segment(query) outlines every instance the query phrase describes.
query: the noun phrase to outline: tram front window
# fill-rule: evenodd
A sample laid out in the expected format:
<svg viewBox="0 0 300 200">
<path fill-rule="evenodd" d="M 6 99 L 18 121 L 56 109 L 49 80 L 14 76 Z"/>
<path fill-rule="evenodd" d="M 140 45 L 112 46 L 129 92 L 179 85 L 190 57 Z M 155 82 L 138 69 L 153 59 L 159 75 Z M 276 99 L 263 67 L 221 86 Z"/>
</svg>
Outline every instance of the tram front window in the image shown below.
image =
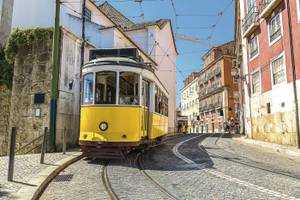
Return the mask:
<svg viewBox="0 0 300 200">
<path fill-rule="evenodd" d="M 105 71 L 107 72 L 97 72 L 96 75 L 95 96 L 95 104 L 116 104 L 116 72 L 109 72 Z"/>
<path fill-rule="evenodd" d="M 139 75 L 135 73 L 129 72 L 121 72 L 119 82 L 120 82 L 119 87 L 119 101 L 121 105 L 139 105 Z"/>
<path fill-rule="evenodd" d="M 93 74 L 88 74 L 83 77 L 83 104 L 92 104 L 93 102 Z"/>
</svg>

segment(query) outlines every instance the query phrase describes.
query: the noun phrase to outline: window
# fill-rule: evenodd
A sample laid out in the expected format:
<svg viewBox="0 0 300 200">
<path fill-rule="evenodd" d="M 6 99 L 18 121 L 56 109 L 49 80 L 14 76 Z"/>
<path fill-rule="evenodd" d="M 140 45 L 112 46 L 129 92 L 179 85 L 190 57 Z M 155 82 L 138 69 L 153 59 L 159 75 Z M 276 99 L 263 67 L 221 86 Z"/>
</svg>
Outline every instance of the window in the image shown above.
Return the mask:
<svg viewBox="0 0 300 200">
<path fill-rule="evenodd" d="M 119 103 L 122 105 L 139 105 L 139 75 L 135 73 L 129 72 L 120 72 L 119 85 Z"/>
<path fill-rule="evenodd" d="M 163 115 L 168 116 L 168 99 L 162 91 L 156 86 L 155 87 L 155 112 Z M 189 102 L 187 107 L 191 106 L 191 102 Z"/>
<path fill-rule="evenodd" d="M 97 72 L 96 75 L 95 96 L 95 104 L 116 104 L 116 72 L 113 72 L 105 71 L 103 72 Z"/>
<path fill-rule="evenodd" d="M 215 89 L 214 88 L 215 83 L 214 82 L 216 81 L 212 80 L 210 82 L 210 90 L 211 92 Z"/>
<path fill-rule="evenodd" d="M 90 9 L 89 11 L 89 9 L 85 7 L 85 18 L 87 21 L 91 21 L 91 16 L 92 14 Z"/>
<path fill-rule="evenodd" d="M 94 78 L 92 73 L 89 74 L 85 75 L 84 74 L 83 81 L 83 104 L 92 104 L 93 102 L 93 80 Z"/>
<path fill-rule="evenodd" d="M 141 105 L 149 107 L 149 95 L 150 97 L 149 85 L 150 85 L 148 81 L 144 80 L 143 79 L 142 90 L 143 104 Z"/>
<path fill-rule="evenodd" d="M 278 40 L 282 35 L 282 25 L 280 13 L 280 9 L 276 9 L 272 14 L 270 19 L 268 23 L 269 35 L 269 40 L 270 44 L 272 44 Z"/>
<path fill-rule="evenodd" d="M 221 87 L 222 85 L 221 77 L 218 77 L 217 80 L 217 87 Z"/>
<path fill-rule="evenodd" d="M 258 37 L 257 33 L 253 33 L 250 37 L 249 40 L 249 51 L 250 59 L 256 57 L 254 56 L 258 55 L 259 51 L 258 44 Z"/>
<path fill-rule="evenodd" d="M 285 75 L 284 62 L 284 54 L 281 54 L 280 56 L 271 61 L 272 77 L 273 85 L 275 85 L 284 82 L 286 79 Z"/>
<path fill-rule="evenodd" d="M 267 113 L 270 114 L 271 112 L 271 104 L 269 103 L 267 103 Z"/>
<path fill-rule="evenodd" d="M 252 93 L 255 94 L 260 92 L 260 72 L 258 71 L 252 74 Z"/>
<path fill-rule="evenodd" d="M 255 8 L 255 0 L 248 0 L 247 4 L 248 6 L 248 13 L 256 11 L 254 10 Z"/>
</svg>

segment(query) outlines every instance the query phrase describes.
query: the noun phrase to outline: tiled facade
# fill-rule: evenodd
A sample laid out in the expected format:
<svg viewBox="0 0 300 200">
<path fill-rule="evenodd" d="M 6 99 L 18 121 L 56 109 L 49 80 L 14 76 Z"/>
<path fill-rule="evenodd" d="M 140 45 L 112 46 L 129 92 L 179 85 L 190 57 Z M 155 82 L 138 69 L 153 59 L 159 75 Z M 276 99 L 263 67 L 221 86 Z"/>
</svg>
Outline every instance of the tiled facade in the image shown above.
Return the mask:
<svg viewBox="0 0 300 200">
<path fill-rule="evenodd" d="M 203 61 L 205 65 L 203 69 L 200 71 L 199 86 L 198 93 L 199 91 L 199 118 L 200 132 L 219 132 L 223 131 L 223 123 L 232 117 L 238 120 L 239 106 L 239 99 L 238 86 L 236 82 L 232 79 L 231 72 L 233 62 L 234 58 L 235 60 L 234 53 L 233 43 L 231 42 L 211 49 L 203 58 Z"/>
</svg>

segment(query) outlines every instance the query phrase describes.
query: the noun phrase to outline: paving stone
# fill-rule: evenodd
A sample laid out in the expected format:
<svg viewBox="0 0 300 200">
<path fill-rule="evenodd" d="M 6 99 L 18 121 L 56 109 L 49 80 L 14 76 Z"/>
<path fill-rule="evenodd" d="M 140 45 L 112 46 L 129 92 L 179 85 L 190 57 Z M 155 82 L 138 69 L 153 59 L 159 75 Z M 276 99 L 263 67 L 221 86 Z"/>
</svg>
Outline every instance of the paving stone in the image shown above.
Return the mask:
<svg viewBox="0 0 300 200">
<path fill-rule="evenodd" d="M 9 159 L 7 156 L 3 157 L 0 157 L 0 199 L 13 199 L 13 195 L 24 185 L 28 185 L 27 182 L 37 174 L 51 165 L 54 165 L 58 161 L 68 157 L 70 153 L 66 153 L 64 156 L 62 153 L 45 153 L 45 164 L 40 164 L 40 154 L 36 154 L 20 155 L 15 156 L 14 175 L 13 182 L 7 182 L 8 167 L 8 163 Z"/>
</svg>

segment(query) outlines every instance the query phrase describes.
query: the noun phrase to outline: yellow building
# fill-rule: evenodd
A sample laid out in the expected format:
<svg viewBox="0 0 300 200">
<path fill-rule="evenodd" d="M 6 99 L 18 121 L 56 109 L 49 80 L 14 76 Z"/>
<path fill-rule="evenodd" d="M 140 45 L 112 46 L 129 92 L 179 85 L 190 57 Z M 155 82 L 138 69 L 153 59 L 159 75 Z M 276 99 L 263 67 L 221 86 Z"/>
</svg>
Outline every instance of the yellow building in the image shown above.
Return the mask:
<svg viewBox="0 0 300 200">
<path fill-rule="evenodd" d="M 188 118 L 188 133 L 196 133 L 200 132 L 199 117 L 199 90 L 198 92 L 199 77 L 200 73 L 196 72 L 192 72 L 184 82 L 184 86 L 180 91 L 180 96 L 181 108 L 180 106 L 181 112 L 181 116 L 187 116 Z"/>
</svg>

